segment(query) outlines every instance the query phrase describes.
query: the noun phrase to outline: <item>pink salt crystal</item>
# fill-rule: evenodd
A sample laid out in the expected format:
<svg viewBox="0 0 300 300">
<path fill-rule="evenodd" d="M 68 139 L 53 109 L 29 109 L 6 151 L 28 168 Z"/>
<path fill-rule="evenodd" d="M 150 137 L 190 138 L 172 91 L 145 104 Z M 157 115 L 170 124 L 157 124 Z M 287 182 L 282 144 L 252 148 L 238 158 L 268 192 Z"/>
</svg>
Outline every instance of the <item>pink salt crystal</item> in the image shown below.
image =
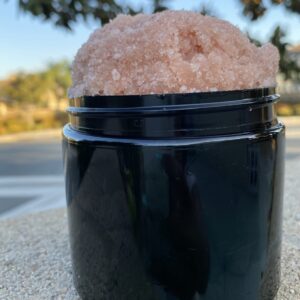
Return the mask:
<svg viewBox="0 0 300 300">
<path fill-rule="evenodd" d="M 224 90 L 248 89 L 253 88 L 276 86 L 275 78 L 278 68 L 279 55 L 277 49 L 269 43 L 259 48 L 253 44 L 235 27 L 227 22 L 211 17 L 192 12 L 180 11 L 165 11 L 160 13 L 149 15 L 140 14 L 135 16 L 120 15 L 102 28 L 96 30 L 78 52 L 75 58 L 72 69 L 73 84 L 69 91 L 69 97 L 78 97 L 84 95 L 113 95 L 183 93 Z"/>
</svg>

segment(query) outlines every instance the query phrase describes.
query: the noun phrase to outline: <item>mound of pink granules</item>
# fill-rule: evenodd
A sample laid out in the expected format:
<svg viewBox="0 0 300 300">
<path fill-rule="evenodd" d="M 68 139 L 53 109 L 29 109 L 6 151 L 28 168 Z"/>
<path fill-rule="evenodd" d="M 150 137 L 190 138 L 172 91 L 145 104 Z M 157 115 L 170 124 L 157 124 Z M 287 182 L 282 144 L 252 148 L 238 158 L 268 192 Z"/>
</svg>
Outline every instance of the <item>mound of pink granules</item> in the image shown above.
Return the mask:
<svg viewBox="0 0 300 300">
<path fill-rule="evenodd" d="M 269 43 L 259 48 L 251 43 L 247 37 L 237 28 L 227 22 L 211 17 L 192 12 L 180 11 L 165 11 L 160 13 L 149 15 L 140 14 L 135 16 L 120 15 L 108 24 L 96 30 L 78 52 L 75 58 L 72 68 L 73 84 L 69 91 L 69 97 L 77 97 L 85 95 L 125 95 L 148 94 L 185 93 L 212 91 L 246 89 L 275 86 L 278 67 L 279 55 L 277 49 Z"/>
</svg>

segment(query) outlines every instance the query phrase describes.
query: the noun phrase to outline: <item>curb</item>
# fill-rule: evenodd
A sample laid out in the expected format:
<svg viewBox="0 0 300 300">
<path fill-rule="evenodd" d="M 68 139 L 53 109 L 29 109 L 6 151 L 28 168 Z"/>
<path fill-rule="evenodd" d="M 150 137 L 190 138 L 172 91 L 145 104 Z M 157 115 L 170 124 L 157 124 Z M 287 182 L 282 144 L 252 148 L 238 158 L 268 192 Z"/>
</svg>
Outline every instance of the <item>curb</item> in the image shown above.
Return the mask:
<svg viewBox="0 0 300 300">
<path fill-rule="evenodd" d="M 281 117 L 280 116 L 278 117 L 279 121 L 280 121 L 284 124 L 289 127 L 295 127 L 300 126 L 300 116 Z"/>
<path fill-rule="evenodd" d="M 32 140 L 48 138 L 60 138 L 62 134 L 62 129 L 48 129 L 50 130 L 36 131 L 24 132 L 0 136 L 0 144 L 15 142 L 20 141 L 28 140 Z"/>
</svg>

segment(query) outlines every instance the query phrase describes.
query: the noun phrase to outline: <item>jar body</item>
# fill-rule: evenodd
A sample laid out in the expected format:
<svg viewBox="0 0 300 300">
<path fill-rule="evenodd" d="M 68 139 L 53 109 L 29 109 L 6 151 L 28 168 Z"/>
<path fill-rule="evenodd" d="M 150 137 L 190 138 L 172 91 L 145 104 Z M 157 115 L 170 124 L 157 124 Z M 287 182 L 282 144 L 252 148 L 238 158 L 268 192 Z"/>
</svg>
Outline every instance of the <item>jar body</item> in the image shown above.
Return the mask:
<svg viewBox="0 0 300 300">
<path fill-rule="evenodd" d="M 66 124 L 63 145 L 70 236 L 75 285 L 83 299 L 178 300 L 242 300 L 269 300 L 275 297 L 279 284 L 284 162 L 284 128 L 280 123 L 260 131 L 234 134 L 171 139 L 145 139 L 107 138 L 83 134 Z"/>
</svg>

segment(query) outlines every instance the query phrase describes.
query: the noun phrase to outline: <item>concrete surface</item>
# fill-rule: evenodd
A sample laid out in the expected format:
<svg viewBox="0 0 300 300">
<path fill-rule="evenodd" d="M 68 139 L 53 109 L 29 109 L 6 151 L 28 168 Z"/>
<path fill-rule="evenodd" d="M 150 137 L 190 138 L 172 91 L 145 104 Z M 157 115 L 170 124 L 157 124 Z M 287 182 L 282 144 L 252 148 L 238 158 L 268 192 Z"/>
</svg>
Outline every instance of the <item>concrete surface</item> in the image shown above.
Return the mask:
<svg viewBox="0 0 300 300">
<path fill-rule="evenodd" d="M 69 249 L 67 227 L 67 222 L 65 209 L 57 209 L 2 221 L 0 223 L 0 299 L 26 300 L 31 299 L 59 299 L 74 300 L 79 298 L 72 284 L 72 272 Z M 300 191 L 300 158 L 287 160 L 286 173 L 285 198 L 283 239 L 282 274 L 282 283 L 276 300 L 300 300 L 300 203 L 299 199 Z"/>
</svg>

